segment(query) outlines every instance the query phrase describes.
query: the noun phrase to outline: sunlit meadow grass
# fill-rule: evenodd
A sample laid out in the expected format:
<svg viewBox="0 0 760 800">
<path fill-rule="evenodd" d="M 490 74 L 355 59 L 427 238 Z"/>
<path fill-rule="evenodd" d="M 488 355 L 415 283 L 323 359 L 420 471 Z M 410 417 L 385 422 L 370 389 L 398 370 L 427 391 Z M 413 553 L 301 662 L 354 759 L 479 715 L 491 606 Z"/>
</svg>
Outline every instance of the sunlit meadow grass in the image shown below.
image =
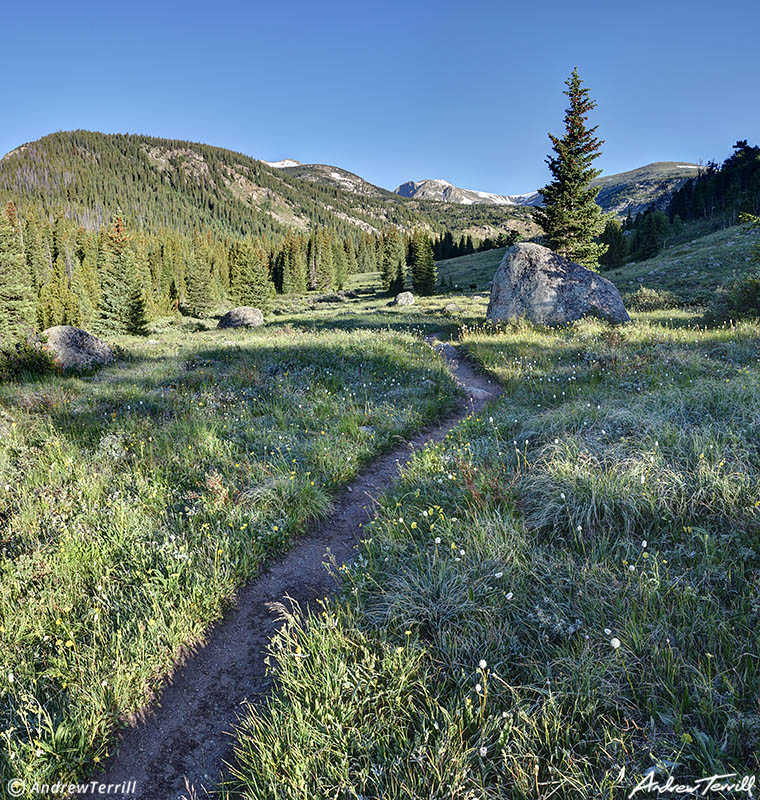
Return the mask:
<svg viewBox="0 0 760 800">
<path fill-rule="evenodd" d="M 444 443 L 420 451 L 384 503 L 359 559 L 344 570 L 346 593 L 319 613 L 293 614 L 272 647 L 278 688 L 267 709 L 252 711 L 239 737 L 235 766 L 227 788 L 229 798 L 609 798 L 626 797 L 649 768 L 691 779 L 723 772 L 760 772 L 760 442 L 760 326 L 747 324 L 704 331 L 681 315 L 671 324 L 657 313 L 616 330 L 592 321 L 551 332 L 522 324 L 499 330 L 465 329 L 462 346 L 503 382 L 505 396 L 489 409 L 455 429 Z"/>
<path fill-rule="evenodd" d="M 188 325 L 166 324 L 153 338 L 120 340 L 125 354 L 118 364 L 88 378 L 60 377 L 0 386 L 0 778 L 52 781 L 86 777 L 106 757 L 115 727 L 144 705 L 183 648 L 197 641 L 237 588 L 314 519 L 328 512 L 332 490 L 348 482 L 371 457 L 451 410 L 457 397 L 442 361 L 417 337 L 397 332 L 306 331 L 277 325 L 251 332 L 187 331 Z"/>
</svg>

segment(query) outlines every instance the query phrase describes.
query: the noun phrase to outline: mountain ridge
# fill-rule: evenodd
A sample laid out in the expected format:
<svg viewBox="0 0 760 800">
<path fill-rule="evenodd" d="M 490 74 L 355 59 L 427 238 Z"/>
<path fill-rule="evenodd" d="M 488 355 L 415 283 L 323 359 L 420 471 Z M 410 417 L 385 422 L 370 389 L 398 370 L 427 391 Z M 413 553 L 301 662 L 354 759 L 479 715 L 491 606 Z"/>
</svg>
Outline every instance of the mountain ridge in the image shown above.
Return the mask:
<svg viewBox="0 0 760 800">
<path fill-rule="evenodd" d="M 407 231 L 421 226 L 435 232 L 447 230 L 481 239 L 514 229 L 530 236 L 534 226 L 528 214 L 505 215 L 497 208 L 468 209 L 405 198 L 375 186 L 351 172 L 327 165 L 295 165 L 295 159 L 283 159 L 279 167 L 234 151 L 194 142 L 133 134 L 114 134 L 77 130 L 56 133 L 19 145 L 0 159 L 0 202 L 14 201 L 21 208 L 32 206 L 52 219 L 57 213 L 74 219 L 89 231 L 101 227 L 116 211 L 124 213 L 140 227 L 151 229 L 167 227 L 186 233 L 206 229 L 227 235 L 256 235 L 281 236 L 291 228 L 304 232 L 316 226 L 329 226 L 345 234 L 362 232 L 376 234 L 392 224 Z"/>
<path fill-rule="evenodd" d="M 600 176 L 591 183 L 601 188 L 596 201 L 604 210 L 624 217 L 629 211 L 634 216 L 653 203 L 658 207 L 663 207 L 675 190 L 690 178 L 698 175 L 699 165 L 681 161 L 658 161 L 623 172 Z M 474 204 L 508 206 L 536 206 L 541 204 L 542 198 L 539 190 L 520 194 L 503 195 L 458 187 L 443 179 L 427 179 L 420 181 L 408 181 L 399 185 L 394 191 L 402 197 L 421 198 L 437 202 L 470 205 Z"/>
</svg>

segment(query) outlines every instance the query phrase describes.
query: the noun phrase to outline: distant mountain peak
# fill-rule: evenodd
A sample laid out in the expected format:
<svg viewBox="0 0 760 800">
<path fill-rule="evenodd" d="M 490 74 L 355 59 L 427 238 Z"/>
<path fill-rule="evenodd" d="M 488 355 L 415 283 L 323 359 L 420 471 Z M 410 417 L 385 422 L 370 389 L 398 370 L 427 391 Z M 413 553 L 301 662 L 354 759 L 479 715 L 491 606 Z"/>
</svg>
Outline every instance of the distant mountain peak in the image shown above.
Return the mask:
<svg viewBox="0 0 760 800">
<path fill-rule="evenodd" d="M 495 205 L 512 205 L 523 206 L 538 205 L 541 201 L 541 195 L 536 192 L 512 195 L 500 195 L 488 192 L 460 188 L 443 179 L 426 179 L 421 181 L 407 181 L 396 188 L 395 193 L 405 197 L 468 205 L 480 204 Z"/>
<path fill-rule="evenodd" d="M 661 207 L 665 205 L 673 192 L 687 180 L 695 176 L 700 165 L 683 162 L 656 162 L 625 172 L 602 176 L 592 182 L 601 188 L 596 202 L 605 210 L 623 216 L 629 211 L 635 215 L 652 204 Z M 486 205 L 539 206 L 543 199 L 539 191 L 508 195 L 503 195 L 457 187 L 444 179 L 427 179 L 419 181 L 407 181 L 396 188 L 395 194 L 409 198 L 467 205 L 481 204 Z"/>
</svg>

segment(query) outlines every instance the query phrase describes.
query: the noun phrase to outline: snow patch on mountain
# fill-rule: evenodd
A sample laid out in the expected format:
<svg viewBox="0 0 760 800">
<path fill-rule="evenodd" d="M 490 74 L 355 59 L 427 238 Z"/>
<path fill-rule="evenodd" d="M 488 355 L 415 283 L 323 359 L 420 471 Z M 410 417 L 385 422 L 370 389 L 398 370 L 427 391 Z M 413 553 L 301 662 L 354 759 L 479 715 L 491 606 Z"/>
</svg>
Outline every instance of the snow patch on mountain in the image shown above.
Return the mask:
<svg viewBox="0 0 760 800">
<path fill-rule="evenodd" d="M 291 159 L 285 159 L 278 161 L 264 161 L 264 163 L 272 167 L 277 168 L 285 168 L 290 167 L 301 166 L 301 162 Z"/>
</svg>

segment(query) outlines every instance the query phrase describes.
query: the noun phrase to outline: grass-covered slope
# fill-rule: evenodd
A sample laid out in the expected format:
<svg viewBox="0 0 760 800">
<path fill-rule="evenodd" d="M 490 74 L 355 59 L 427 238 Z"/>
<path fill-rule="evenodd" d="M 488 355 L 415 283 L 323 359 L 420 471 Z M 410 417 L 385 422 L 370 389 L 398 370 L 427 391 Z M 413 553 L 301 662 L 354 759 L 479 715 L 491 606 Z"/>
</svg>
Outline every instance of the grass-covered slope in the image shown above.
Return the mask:
<svg viewBox="0 0 760 800">
<path fill-rule="evenodd" d="M 13 777 L 32 783 L 86 778 L 107 754 L 116 727 L 152 697 L 181 649 L 197 641 L 236 589 L 328 508 L 332 491 L 349 480 L 376 453 L 452 409 L 457 393 L 441 361 L 419 338 L 401 332 L 315 331 L 274 325 L 254 332 L 194 331 L 192 325 L 153 332 L 154 339 L 121 338 L 127 354 L 120 362 L 90 378 L 64 377 L 0 386 L 0 786 Z"/>
<path fill-rule="evenodd" d="M 488 283 L 492 280 L 507 248 L 496 248 L 491 250 L 441 261 L 437 262 L 439 281 L 445 281 L 445 285 L 464 290 L 469 289 L 473 283 L 478 291 L 487 291 Z"/>
<path fill-rule="evenodd" d="M 748 324 L 710 331 L 641 320 L 618 330 L 587 322 L 554 333 L 521 325 L 498 332 L 471 332 L 463 338 L 467 351 L 502 380 L 506 395 L 486 413 L 463 424 L 446 442 L 418 453 L 395 490 L 386 496 L 358 560 L 344 570 L 346 595 L 306 618 L 295 616 L 272 646 L 278 688 L 267 709 L 252 711 L 240 735 L 228 798 L 436 797 L 447 798 L 626 797 L 652 767 L 662 783 L 671 772 L 684 781 L 717 773 L 756 774 L 760 767 L 760 718 L 758 714 L 760 630 L 758 531 L 760 527 L 760 457 L 755 434 L 760 413 L 759 326 Z"/>
<path fill-rule="evenodd" d="M 758 269 L 752 254 L 760 243 L 760 232 L 739 224 L 664 248 L 657 256 L 644 261 L 631 262 L 615 270 L 602 271 L 602 275 L 613 282 L 622 294 L 627 295 L 643 287 L 672 292 L 676 300 L 686 304 L 705 305 L 711 301 L 717 288 Z M 486 291 L 505 253 L 504 247 L 483 252 L 437 262 L 439 278 L 447 284 L 466 291 L 474 282 L 478 291 Z M 688 229 L 700 232 L 694 225 Z"/>
<path fill-rule="evenodd" d="M 639 262 L 632 262 L 618 269 L 604 272 L 603 275 L 614 283 L 622 293 L 632 292 L 643 286 L 672 292 L 678 300 L 688 304 L 704 305 L 710 302 L 717 288 L 757 269 L 752 253 L 760 242 L 760 233 L 739 225 L 708 234 L 695 239 L 666 248 L 653 258 Z"/>
</svg>

